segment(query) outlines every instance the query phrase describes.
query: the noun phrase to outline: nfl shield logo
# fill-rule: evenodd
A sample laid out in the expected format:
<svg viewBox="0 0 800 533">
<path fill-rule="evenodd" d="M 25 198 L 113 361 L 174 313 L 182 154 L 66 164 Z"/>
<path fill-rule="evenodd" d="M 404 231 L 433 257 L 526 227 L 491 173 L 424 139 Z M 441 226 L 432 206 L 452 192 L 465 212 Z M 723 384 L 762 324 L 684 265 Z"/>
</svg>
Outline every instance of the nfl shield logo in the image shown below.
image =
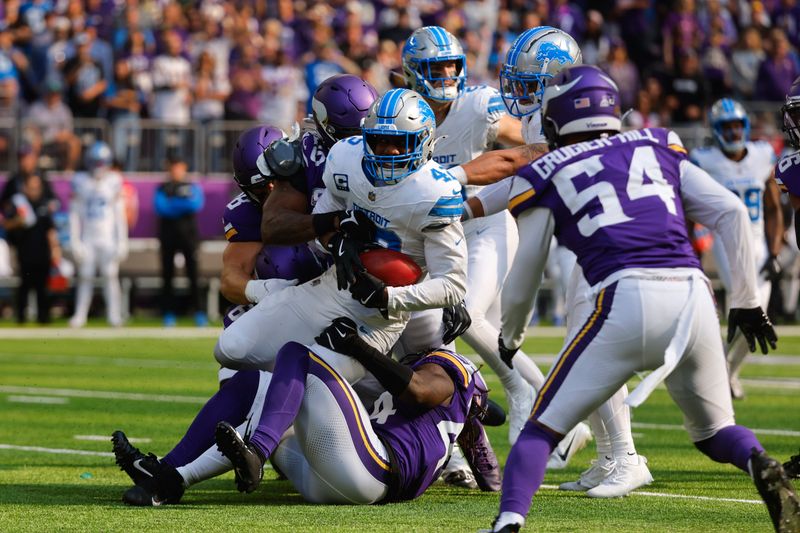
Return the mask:
<svg viewBox="0 0 800 533">
<path fill-rule="evenodd" d="M 376 197 L 376 196 L 375 192 L 371 191 L 369 191 L 368 195 L 368 199 L 371 201 L 375 201 Z"/>
</svg>

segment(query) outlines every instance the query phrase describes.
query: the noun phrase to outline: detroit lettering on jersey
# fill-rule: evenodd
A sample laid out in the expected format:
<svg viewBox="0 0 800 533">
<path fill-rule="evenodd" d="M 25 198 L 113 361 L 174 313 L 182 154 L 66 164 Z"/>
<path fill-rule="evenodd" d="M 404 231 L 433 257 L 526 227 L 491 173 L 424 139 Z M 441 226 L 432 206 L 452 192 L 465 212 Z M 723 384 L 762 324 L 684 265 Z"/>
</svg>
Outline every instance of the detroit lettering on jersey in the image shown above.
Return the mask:
<svg viewBox="0 0 800 533">
<path fill-rule="evenodd" d="M 509 207 L 514 217 L 533 207 L 549 208 L 553 213 L 558 241 L 575 253 L 589 284 L 594 285 L 615 272 L 628 268 L 700 267 L 699 262 L 690 245 L 680 194 L 680 163 L 686 160 L 686 152 L 676 135 L 664 129 L 655 128 L 629 131 L 607 138 L 602 138 L 563 147 L 542 157 L 519 170 L 519 174 L 529 185 L 509 202 Z"/>
<path fill-rule="evenodd" d="M 398 493 L 394 495 L 397 500 L 414 499 L 423 493 L 438 477 L 466 420 L 475 390 L 474 374 L 478 371 L 470 361 L 450 351 L 440 350 L 431 353 L 413 364 L 412 369 L 424 364 L 438 364 L 453 378 L 455 386 L 453 398 L 447 406 L 438 406 L 421 414 L 419 408 L 397 401 L 387 391 L 376 400 L 370 419 L 376 432 L 394 453 L 395 459 L 393 463 L 398 475 Z"/>
<path fill-rule="evenodd" d="M 779 160 L 775 169 L 775 180 L 783 192 L 787 192 L 795 196 L 800 197 L 800 151 L 785 155 Z"/>
</svg>

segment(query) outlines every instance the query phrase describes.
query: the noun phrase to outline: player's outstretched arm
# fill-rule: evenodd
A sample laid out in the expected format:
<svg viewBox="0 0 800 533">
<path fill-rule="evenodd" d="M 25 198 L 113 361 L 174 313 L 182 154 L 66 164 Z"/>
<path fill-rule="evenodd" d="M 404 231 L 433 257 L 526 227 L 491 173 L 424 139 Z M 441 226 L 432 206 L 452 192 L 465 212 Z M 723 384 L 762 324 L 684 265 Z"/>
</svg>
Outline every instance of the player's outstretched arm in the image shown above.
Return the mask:
<svg viewBox="0 0 800 533">
<path fill-rule="evenodd" d="M 247 298 L 246 291 L 247 283 L 252 280 L 252 275 L 255 265 L 256 259 L 262 247 L 261 242 L 229 242 L 223 252 L 221 282 L 220 291 L 226 299 L 235 304 L 243 304 L 254 303 Z"/>
<path fill-rule="evenodd" d="M 309 241 L 316 237 L 312 221 L 312 216 L 307 213 L 307 200 L 306 195 L 296 189 L 289 183 L 285 181 L 276 181 L 274 187 L 264 205 L 261 224 L 261 236 L 264 244 L 283 245 L 297 244 Z"/>
<path fill-rule="evenodd" d="M 431 408 L 449 401 L 455 391 L 455 387 L 451 377 L 439 365 L 433 364 L 422 365 L 413 370 L 409 367 L 400 363 L 366 343 L 358 334 L 356 323 L 350 318 L 342 317 L 337 319 L 316 338 L 317 343 L 325 347 L 358 360 L 367 370 L 371 372 L 383 387 L 393 395 L 398 397 L 405 402 Z"/>
<path fill-rule="evenodd" d="M 518 168 L 537 158 L 548 151 L 547 146 L 543 144 L 530 144 L 513 148 L 487 152 L 463 165 L 451 168 L 449 172 L 455 176 L 462 184 L 479 185 L 489 185 L 514 174 Z"/>
<path fill-rule="evenodd" d="M 525 211 L 518 216 L 517 221 L 520 239 L 520 244 L 503 287 L 501 295 L 502 323 L 501 337 L 506 348 L 515 349 L 521 345 L 525 336 L 525 331 L 532 317 L 535 299 L 546 263 L 552 237 L 555 227 L 551 211 L 543 208 L 534 208 Z"/>
</svg>

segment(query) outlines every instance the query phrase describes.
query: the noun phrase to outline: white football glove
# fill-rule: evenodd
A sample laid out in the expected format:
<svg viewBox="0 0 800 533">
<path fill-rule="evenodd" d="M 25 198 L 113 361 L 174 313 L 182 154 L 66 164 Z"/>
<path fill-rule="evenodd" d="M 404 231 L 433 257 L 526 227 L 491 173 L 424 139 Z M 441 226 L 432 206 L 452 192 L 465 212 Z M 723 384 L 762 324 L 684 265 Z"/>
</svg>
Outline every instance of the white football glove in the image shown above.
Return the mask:
<svg viewBox="0 0 800 533">
<path fill-rule="evenodd" d="M 297 285 L 298 279 L 287 280 L 281 279 L 268 279 L 266 280 L 252 280 L 247 282 L 245 289 L 245 296 L 248 301 L 256 305 L 267 296 L 273 294 L 290 286 Z"/>
</svg>

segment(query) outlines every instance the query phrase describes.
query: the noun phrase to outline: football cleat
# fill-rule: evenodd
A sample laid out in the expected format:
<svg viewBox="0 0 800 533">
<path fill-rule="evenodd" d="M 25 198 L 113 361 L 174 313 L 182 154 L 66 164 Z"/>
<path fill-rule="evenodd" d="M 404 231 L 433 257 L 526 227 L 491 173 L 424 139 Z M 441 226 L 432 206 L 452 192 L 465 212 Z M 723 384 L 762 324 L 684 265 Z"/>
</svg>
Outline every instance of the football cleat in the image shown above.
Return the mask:
<svg viewBox="0 0 800 533">
<path fill-rule="evenodd" d="M 494 519 L 491 529 L 482 529 L 477 533 L 518 533 L 522 526 L 522 524 L 509 518 L 503 517 L 503 515 L 510 515 L 519 517 L 522 519 L 521 515 L 517 515 L 513 513 L 502 513 Z M 500 527 L 501 517 L 506 521 Z"/>
<path fill-rule="evenodd" d="M 154 454 L 146 455 L 130 443 L 123 431 L 118 430 L 112 433 L 111 439 L 116 463 L 130 478 L 137 485 L 152 479 L 154 476 L 155 465 L 159 462 Z"/>
<path fill-rule="evenodd" d="M 750 459 L 750 465 L 753 481 L 768 510 L 776 533 L 797 533 L 800 529 L 800 501 L 781 464 L 776 460 L 770 457 L 764 452 L 758 452 L 754 447 Z"/>
<path fill-rule="evenodd" d="M 506 390 L 509 409 L 508 411 L 509 427 L 509 442 L 512 446 L 519 437 L 519 435 L 531 414 L 536 396 L 536 390 L 520 378 L 523 383 L 522 387 Z"/>
<path fill-rule="evenodd" d="M 468 420 L 458 438 L 458 442 L 466 460 L 471 469 L 478 487 L 484 491 L 499 492 L 502 484 L 501 472 L 498 460 L 483 428 L 478 420 Z"/>
<path fill-rule="evenodd" d="M 561 469 L 565 468 L 573 456 L 587 445 L 592 439 L 592 434 L 590 429 L 587 424 L 580 422 L 571 431 L 566 434 L 553 451 L 548 460 L 547 469 Z"/>
<path fill-rule="evenodd" d="M 648 484 L 652 483 L 653 479 L 648 467 L 646 457 L 634 453 L 621 457 L 615 457 L 612 472 L 597 485 L 586 492 L 587 496 L 594 498 L 612 498 L 625 496 L 634 490 Z"/>
<path fill-rule="evenodd" d="M 475 490 L 479 488 L 478 484 L 475 477 L 469 468 L 463 468 L 465 469 L 454 470 L 443 475 L 442 479 L 444 483 L 453 486 L 466 489 Z"/>
<path fill-rule="evenodd" d="M 590 468 L 581 473 L 577 481 L 566 482 L 559 485 L 559 490 L 570 491 L 578 491 L 585 492 L 597 486 L 614 471 L 616 464 L 614 460 L 608 456 L 604 456 L 592 461 Z"/>
<path fill-rule="evenodd" d="M 218 450 L 231 461 L 234 469 L 237 487 L 240 492 L 250 493 L 256 490 L 262 480 L 263 472 L 263 467 L 265 460 L 256 449 L 244 441 L 233 426 L 227 422 L 222 421 L 217 424 L 215 435 Z"/>
<path fill-rule="evenodd" d="M 142 469 L 148 471 L 151 475 L 124 492 L 122 498 L 123 503 L 134 506 L 159 506 L 165 504 L 175 504 L 179 503 L 185 490 L 183 478 L 173 466 L 157 460 L 153 454 L 148 454 L 139 464 Z"/>
<path fill-rule="evenodd" d="M 800 454 L 797 455 L 791 456 L 790 460 L 784 463 L 783 464 L 783 468 L 788 478 L 799 479 L 800 477 Z"/>
</svg>

